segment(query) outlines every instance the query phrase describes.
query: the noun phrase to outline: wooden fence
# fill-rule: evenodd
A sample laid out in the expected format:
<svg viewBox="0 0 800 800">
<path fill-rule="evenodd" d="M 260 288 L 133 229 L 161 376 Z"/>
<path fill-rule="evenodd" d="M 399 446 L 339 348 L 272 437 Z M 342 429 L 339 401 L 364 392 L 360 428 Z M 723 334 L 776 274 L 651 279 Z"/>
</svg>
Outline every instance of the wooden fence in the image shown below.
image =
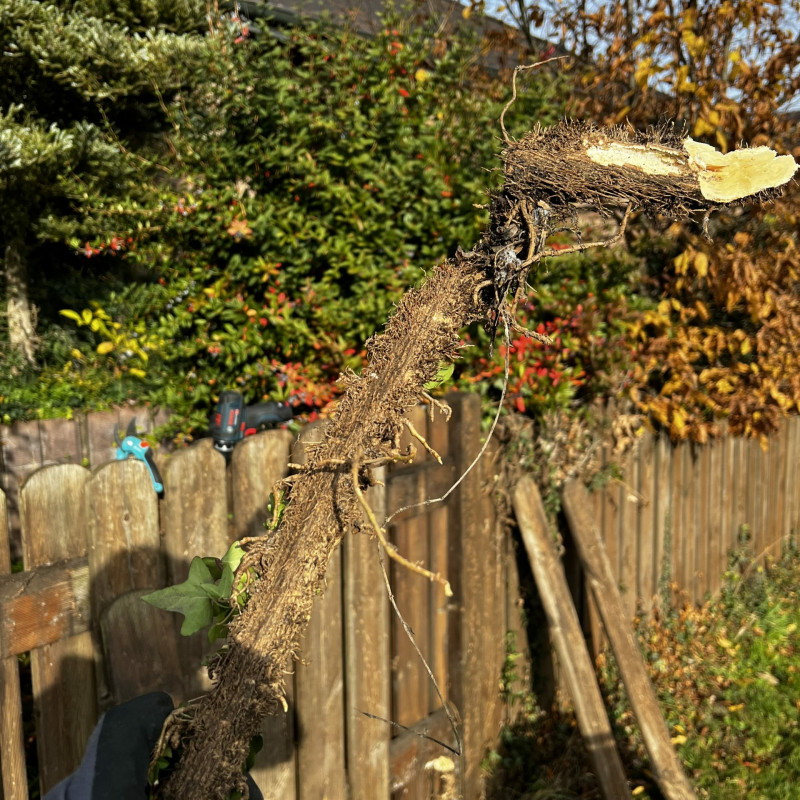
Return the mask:
<svg viewBox="0 0 800 800">
<path fill-rule="evenodd" d="M 0 536 L 0 759 L 4 799 L 25 800 L 27 792 L 18 654 L 29 652 L 40 783 L 44 792 L 77 765 L 98 714 L 113 704 L 155 688 L 167 689 L 178 701 L 195 696 L 205 688 L 202 638 L 183 639 L 175 634 L 181 619 L 140 602 L 142 592 L 183 580 L 193 554 L 221 555 L 234 538 L 265 534 L 266 504 L 272 485 L 286 473 L 288 461 L 302 459 L 302 443 L 316 433 L 307 427 L 296 444 L 287 431 L 270 431 L 242 441 L 228 466 L 206 439 L 161 461 L 165 493 L 159 501 L 143 464 L 134 461 L 110 462 L 91 471 L 78 464 L 44 466 L 25 478 L 18 495 L 25 572 L 11 575 L 7 537 Z M 436 777 L 424 765 L 446 751 L 441 746 L 363 714 L 378 716 L 451 743 L 452 737 L 442 705 L 389 604 L 374 539 L 353 533 L 331 560 L 325 594 L 318 599 L 294 675 L 288 678 L 289 713 L 266 721 L 264 746 L 253 773 L 266 798 L 428 798 Z M 412 508 L 397 516 L 390 529 L 403 554 L 449 576 L 456 596 L 447 599 L 438 585 L 389 565 L 393 594 L 444 692 L 463 720 L 464 757 L 455 760 L 465 799 L 480 796 L 480 761 L 497 736 L 504 713 L 497 689 L 503 662 L 506 629 L 520 626 L 517 604 L 508 600 L 507 586 L 517 586 L 508 574 L 507 541 L 500 536 L 480 466 L 442 503 Z M 477 397 L 454 396 L 452 422 L 429 421 L 424 408 L 413 411 L 413 423 L 444 458 L 442 466 L 424 452 L 410 465 L 397 466 L 369 495 L 378 514 L 442 495 L 480 449 L 480 411 Z"/>
<path fill-rule="evenodd" d="M 660 596 L 667 597 L 673 606 L 700 602 L 719 591 L 732 552 L 744 545 L 758 563 L 767 555 L 778 557 L 791 538 L 800 535 L 800 417 L 794 416 L 783 421 L 777 434 L 771 437 L 766 451 L 757 441 L 725 436 L 700 447 L 685 443 L 673 447 L 668 440 L 646 433 L 619 480 L 611 480 L 603 490 L 594 493 L 595 513 L 608 553 L 616 570 L 628 616 L 632 618 L 640 607 L 648 611 Z M 596 647 L 602 643 L 595 613 L 589 613 Z"/>
<path fill-rule="evenodd" d="M 306 428 L 297 444 L 286 431 L 272 431 L 244 440 L 228 466 L 207 439 L 165 458 L 160 464 L 165 487 L 163 500 L 154 495 L 145 466 L 134 461 L 106 463 L 90 471 L 77 463 L 42 467 L 27 477 L 18 494 L 25 571 L 11 575 L 8 539 L 0 534 L 0 765 L 4 799 L 27 800 L 18 654 L 29 652 L 39 776 L 44 791 L 75 767 L 99 712 L 113 704 L 156 687 L 166 689 L 178 700 L 195 696 L 207 685 L 200 664 L 202 641 L 176 636 L 180 621 L 139 601 L 142 592 L 184 579 L 193 554 L 222 554 L 232 539 L 264 533 L 267 496 L 289 461 L 302 459 L 302 441 L 316 434 Z M 289 713 L 264 723 L 265 744 L 253 774 L 267 797 L 283 800 L 429 798 L 436 779 L 425 764 L 445 751 L 435 743 L 368 717 L 363 712 L 451 741 L 443 707 L 388 603 L 374 540 L 351 534 L 329 564 L 326 593 L 317 601 L 298 666 L 288 680 Z M 596 514 L 631 617 L 640 603 L 647 608 L 666 579 L 674 602 L 695 601 L 719 587 L 728 554 L 743 529 L 749 529 L 754 552 L 775 552 L 800 529 L 800 418 L 787 421 L 766 452 L 755 443 L 729 438 L 695 449 L 646 435 L 621 477 L 594 494 Z M 391 532 L 402 553 L 448 576 L 456 596 L 446 599 L 437 584 L 389 566 L 394 595 L 446 695 L 463 719 L 464 757 L 455 760 L 464 800 L 481 796 L 480 760 L 494 742 L 506 712 L 497 693 L 507 631 L 514 631 L 521 650 L 527 641 L 519 613 L 519 580 L 512 542 L 499 531 L 489 493 L 494 477 L 490 460 L 484 458 L 444 503 L 414 507 L 394 517 Z M 424 408 L 414 410 L 411 421 L 444 458 L 441 466 L 423 452 L 413 464 L 396 466 L 369 498 L 379 516 L 442 495 L 481 449 L 480 410 L 476 397 L 455 394 L 451 422 L 429 421 Z M 588 605 L 587 625 L 599 647 L 599 629 Z M 6 531 L 5 510 L 0 493 L 0 532 Z M 568 532 L 564 531 L 567 564 L 573 562 Z M 581 576 L 574 573 L 573 589 L 580 592 Z"/>
</svg>

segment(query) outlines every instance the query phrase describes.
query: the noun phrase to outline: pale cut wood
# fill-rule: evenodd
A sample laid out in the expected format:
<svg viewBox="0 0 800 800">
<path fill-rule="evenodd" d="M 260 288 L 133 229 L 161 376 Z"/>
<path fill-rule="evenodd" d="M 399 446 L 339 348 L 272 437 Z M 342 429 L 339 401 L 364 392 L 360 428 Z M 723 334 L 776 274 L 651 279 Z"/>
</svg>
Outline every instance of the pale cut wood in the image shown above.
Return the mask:
<svg viewBox="0 0 800 800">
<path fill-rule="evenodd" d="M 392 729 L 387 723 L 368 718 L 362 711 L 388 720 L 390 716 L 390 675 L 389 604 L 380 563 L 379 544 L 374 536 L 363 533 L 349 535 L 343 542 L 345 630 L 345 669 L 347 773 L 350 800 L 388 800 L 390 780 L 389 767 L 389 745 Z M 367 490 L 366 497 L 380 525 L 386 517 L 386 491 L 384 486 L 376 485 Z M 386 468 L 381 468 L 373 474 L 377 481 L 386 481 Z"/>
<path fill-rule="evenodd" d="M 184 688 L 176 638 L 170 626 L 165 626 L 163 612 L 142 600 L 142 596 L 150 591 L 140 589 L 123 594 L 110 603 L 100 614 L 100 626 L 106 671 L 114 703 L 119 704 L 145 693 L 159 690 L 168 692 L 175 698 L 180 698 Z"/>
<path fill-rule="evenodd" d="M 637 646 L 632 627 L 623 617 L 623 607 L 611 569 L 590 510 L 588 495 L 584 486 L 574 479 L 565 483 L 562 494 L 564 510 L 580 557 L 590 581 L 618 667 L 648 752 L 659 787 L 668 800 L 695 800 L 695 795 L 675 753 L 656 696 Z"/>
<path fill-rule="evenodd" d="M 43 793 L 76 768 L 80 761 L 87 741 L 96 721 L 94 649 L 90 632 L 86 632 L 31 650 L 31 672 L 36 713 L 40 787 Z M 90 473 L 80 465 L 64 465 L 45 466 L 30 475 L 20 489 L 20 513 L 23 557 L 26 570 L 66 559 L 84 556 L 87 550 L 84 493 Z"/>
<path fill-rule="evenodd" d="M 15 655 L 3 656 L 3 651 L 0 647 L 0 773 L 2 780 L 0 787 L 0 800 L 27 800 L 28 796 L 22 718 L 21 694 L 17 659 Z M 10 573 L 11 567 L 6 499 L 5 493 L 0 490 L 0 578 Z M 0 609 L 0 620 L 9 620 L 4 609 Z"/>
<path fill-rule="evenodd" d="M 630 792 L 591 661 L 561 563 L 554 551 L 549 526 L 538 490 L 531 478 L 523 478 L 513 491 L 513 504 L 518 526 L 532 567 L 554 645 L 566 677 L 581 734 L 604 798 L 608 800 L 619 800 L 630 796 Z"/>
<path fill-rule="evenodd" d="M 15 656 L 36 648 L 89 630 L 91 622 L 89 604 L 89 573 L 87 559 L 83 557 L 8 576 L 0 576 L 0 657 Z"/>
<path fill-rule="evenodd" d="M 265 524 L 270 516 L 267 507 L 270 495 L 276 483 L 286 475 L 289 451 L 294 437 L 286 430 L 277 429 L 263 432 L 246 438 L 235 447 L 231 461 L 232 503 L 234 538 L 238 540 L 247 537 L 264 535 L 266 531 Z M 310 425 L 303 429 L 302 437 L 311 436 Z"/>
<path fill-rule="evenodd" d="M 161 471 L 164 484 L 164 496 L 161 506 L 161 516 L 164 535 L 163 546 L 167 561 L 167 584 L 174 585 L 186 580 L 191 561 L 196 556 L 222 557 L 231 543 L 228 505 L 225 457 L 213 448 L 213 439 L 205 438 L 190 447 L 181 449 L 167 458 Z M 203 659 L 217 646 L 210 645 L 204 632 L 190 637 L 180 636 L 179 631 L 184 617 L 172 614 L 170 618 L 174 624 L 185 683 L 180 699 L 194 698 L 211 687 L 206 668 L 202 666 Z M 166 612 L 162 612 L 164 621 L 168 618 Z"/>
</svg>

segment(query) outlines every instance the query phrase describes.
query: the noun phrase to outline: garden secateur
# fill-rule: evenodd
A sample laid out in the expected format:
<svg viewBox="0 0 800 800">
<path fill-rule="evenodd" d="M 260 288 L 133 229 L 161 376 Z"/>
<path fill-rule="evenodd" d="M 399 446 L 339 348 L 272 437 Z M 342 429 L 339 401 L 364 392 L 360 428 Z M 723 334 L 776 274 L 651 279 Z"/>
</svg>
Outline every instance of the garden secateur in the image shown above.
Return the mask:
<svg viewBox="0 0 800 800">
<path fill-rule="evenodd" d="M 148 469 L 154 489 L 159 495 L 163 494 L 164 489 L 162 480 L 154 460 L 152 451 L 148 442 L 136 436 L 136 420 L 134 417 L 127 426 L 125 437 L 121 438 L 119 432 L 119 426 L 115 424 L 114 433 L 114 441 L 117 445 L 116 460 L 122 460 L 132 458 L 142 461 Z"/>
</svg>

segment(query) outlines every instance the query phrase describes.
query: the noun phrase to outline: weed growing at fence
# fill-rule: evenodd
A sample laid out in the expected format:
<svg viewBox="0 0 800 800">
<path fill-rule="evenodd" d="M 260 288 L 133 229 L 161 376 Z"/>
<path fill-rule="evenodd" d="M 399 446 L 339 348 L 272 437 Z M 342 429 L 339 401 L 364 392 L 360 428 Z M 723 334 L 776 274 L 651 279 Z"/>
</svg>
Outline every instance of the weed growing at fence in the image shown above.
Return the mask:
<svg viewBox="0 0 800 800">
<path fill-rule="evenodd" d="M 779 800 L 794 796 L 800 776 L 800 667 L 796 661 L 800 640 L 800 563 L 797 549 L 793 546 L 779 562 L 763 569 L 739 553 L 733 558 L 721 596 L 699 607 L 670 612 L 639 628 L 640 643 L 678 753 L 701 798 L 720 800 L 745 797 Z M 485 762 L 493 797 L 542 796 L 568 798 L 601 797 L 589 774 L 588 762 L 572 715 L 545 713 L 532 704 L 531 711 L 503 732 L 499 748 Z M 606 701 L 634 795 L 645 800 L 661 797 L 650 775 L 647 757 L 611 656 L 602 655 L 599 662 Z"/>
</svg>

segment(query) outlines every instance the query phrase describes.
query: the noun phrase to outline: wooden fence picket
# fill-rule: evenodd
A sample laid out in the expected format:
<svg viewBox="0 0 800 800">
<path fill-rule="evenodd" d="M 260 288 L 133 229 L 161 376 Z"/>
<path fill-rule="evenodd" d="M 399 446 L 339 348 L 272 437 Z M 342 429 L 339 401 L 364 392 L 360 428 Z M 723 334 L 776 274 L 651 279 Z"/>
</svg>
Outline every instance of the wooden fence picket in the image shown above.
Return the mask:
<svg viewBox="0 0 800 800">
<path fill-rule="evenodd" d="M 232 525 L 228 509 L 228 493 L 225 457 L 214 449 L 212 438 L 206 438 L 169 456 L 164 462 L 161 470 L 164 487 L 164 496 L 161 506 L 161 514 L 168 585 L 174 585 L 186 579 L 192 558 L 196 556 L 222 557 L 232 542 Z M 160 612 L 165 625 L 174 626 L 184 679 L 184 685 L 179 696 L 181 700 L 198 696 L 210 688 L 207 671 L 202 665 L 203 658 L 214 648 L 203 635 L 184 637 L 178 635 L 184 617 L 179 615 Z"/>
<path fill-rule="evenodd" d="M 0 787 L 0 800 L 27 800 L 28 796 L 22 718 L 22 709 L 18 663 L 16 654 L 0 658 L 0 773 L 2 780 Z M 4 492 L 0 491 L 0 577 L 11 573 L 11 564 L 9 543 L 6 535 L 7 525 L 6 497 Z"/>
<path fill-rule="evenodd" d="M 31 672 L 36 709 L 40 785 L 43 793 L 72 771 L 79 763 L 96 718 L 94 661 L 95 655 L 91 635 L 88 631 L 31 650 Z M 20 489 L 20 514 L 24 565 L 26 570 L 70 558 L 86 555 L 86 520 L 84 492 L 89 475 L 87 470 L 77 465 L 46 466 L 30 474 Z"/>
<path fill-rule="evenodd" d="M 370 718 L 362 712 L 386 719 L 390 717 L 390 676 L 389 603 L 380 566 L 377 538 L 365 533 L 348 535 L 343 543 L 344 607 L 350 612 L 345 615 L 345 694 L 347 701 L 345 710 L 348 777 L 351 800 L 388 800 L 390 783 L 389 760 L 390 725 Z M 366 497 L 380 525 L 386 517 L 386 492 L 384 486 L 376 485 L 368 490 Z M 375 473 L 376 480 L 383 482 L 387 479 L 385 467 Z"/>
<path fill-rule="evenodd" d="M 158 499 L 153 487 L 149 471 L 141 461 L 129 460 L 114 461 L 94 470 L 86 488 L 87 531 L 89 546 L 88 558 L 92 593 L 93 616 L 97 621 L 115 600 L 133 590 L 153 590 L 164 586 L 166 575 L 160 540 Z M 98 671 L 98 698 L 101 709 L 120 701 L 123 695 L 122 687 L 147 683 L 146 675 L 152 674 L 149 665 L 150 651 L 143 641 L 143 646 L 127 664 L 128 676 L 117 676 Z M 106 638 L 103 644 L 105 650 L 130 644 L 131 631 L 124 628 L 119 630 L 107 624 L 102 631 Z M 109 621 L 120 618 L 115 613 Z M 114 644 L 118 634 L 121 642 Z M 155 629 L 150 635 L 157 638 Z"/>
<path fill-rule="evenodd" d="M 248 437 L 235 448 L 230 464 L 232 526 L 233 538 L 266 535 L 264 524 L 271 516 L 267 508 L 269 496 L 276 482 L 286 474 L 292 437 L 287 431 L 275 430 Z M 289 710 L 266 718 L 262 724 L 263 748 L 257 756 L 251 774 L 267 800 L 295 800 L 297 788 L 297 774 L 294 725 L 295 703 L 294 683 L 291 675 L 287 675 L 286 698 Z M 287 665 L 287 670 L 293 669 L 293 665 Z"/>
</svg>

